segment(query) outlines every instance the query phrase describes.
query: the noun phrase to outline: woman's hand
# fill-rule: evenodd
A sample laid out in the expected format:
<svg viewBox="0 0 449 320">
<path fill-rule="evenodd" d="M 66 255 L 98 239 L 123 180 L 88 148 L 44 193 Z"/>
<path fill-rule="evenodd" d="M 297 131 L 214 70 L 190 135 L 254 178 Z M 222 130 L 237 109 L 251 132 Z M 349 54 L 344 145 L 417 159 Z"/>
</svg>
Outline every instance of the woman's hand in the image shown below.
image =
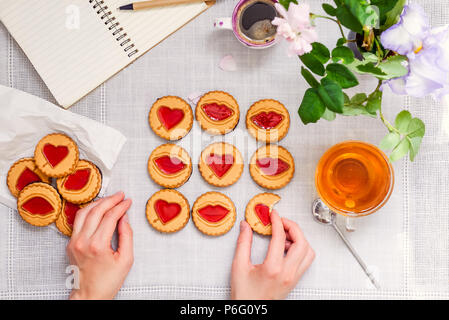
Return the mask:
<svg viewBox="0 0 449 320">
<path fill-rule="evenodd" d="M 250 260 L 252 240 L 252 229 L 246 221 L 242 221 L 240 225 L 240 234 L 238 240 L 232 267 L 231 286 L 231 299 L 238 299 L 262 300 L 271 299 L 282 299 L 286 298 L 288 294 L 296 285 L 301 277 L 311 264 L 315 258 L 315 254 L 297 224 L 285 218 L 280 218 L 277 212 L 274 209 L 271 214 L 272 232 L 272 237 L 266 257 L 262 265 L 253 265 Z"/>
<path fill-rule="evenodd" d="M 71 264 L 79 267 L 79 289 L 73 289 L 69 299 L 112 299 L 117 294 L 132 266 L 134 260 L 133 251 L 133 236 L 126 212 L 131 207 L 131 199 L 124 200 L 124 192 L 119 192 L 111 196 L 106 197 L 94 202 L 78 211 L 74 223 L 72 236 L 67 248 L 67 253 Z M 119 238 L 117 251 L 113 250 L 111 246 L 112 237 L 117 225 Z"/>
</svg>

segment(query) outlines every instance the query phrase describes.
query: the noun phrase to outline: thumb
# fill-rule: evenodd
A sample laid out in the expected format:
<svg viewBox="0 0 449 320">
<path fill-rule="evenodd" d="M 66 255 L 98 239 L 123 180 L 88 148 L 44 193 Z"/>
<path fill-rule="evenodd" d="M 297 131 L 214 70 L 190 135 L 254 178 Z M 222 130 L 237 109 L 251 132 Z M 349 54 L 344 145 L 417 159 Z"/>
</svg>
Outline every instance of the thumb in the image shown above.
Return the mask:
<svg viewBox="0 0 449 320">
<path fill-rule="evenodd" d="M 233 266 L 234 268 L 245 267 L 251 265 L 251 250 L 253 234 L 250 226 L 247 222 L 243 220 L 240 224 L 240 233 L 238 238 L 237 243 L 236 249 L 234 257 Z"/>
<path fill-rule="evenodd" d="M 120 220 L 118 224 L 118 235 L 119 235 L 117 251 L 119 255 L 119 259 L 126 264 L 132 265 L 134 260 L 133 239 L 133 232 L 131 227 L 129 223 L 128 215 L 124 214 Z"/>
</svg>

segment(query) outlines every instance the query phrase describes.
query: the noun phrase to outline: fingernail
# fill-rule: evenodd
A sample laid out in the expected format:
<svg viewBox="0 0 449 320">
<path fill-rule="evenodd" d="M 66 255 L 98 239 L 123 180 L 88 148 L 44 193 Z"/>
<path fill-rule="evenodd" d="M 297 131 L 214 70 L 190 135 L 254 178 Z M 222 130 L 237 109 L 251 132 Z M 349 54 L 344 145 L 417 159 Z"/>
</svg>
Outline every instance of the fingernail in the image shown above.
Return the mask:
<svg viewBox="0 0 449 320">
<path fill-rule="evenodd" d="M 123 217 L 123 220 L 124 222 L 129 224 L 129 218 L 127 214 L 126 213 Z"/>
<path fill-rule="evenodd" d="M 245 230 L 245 229 L 247 226 L 244 220 L 243 219 L 240 223 L 240 230 Z"/>
</svg>

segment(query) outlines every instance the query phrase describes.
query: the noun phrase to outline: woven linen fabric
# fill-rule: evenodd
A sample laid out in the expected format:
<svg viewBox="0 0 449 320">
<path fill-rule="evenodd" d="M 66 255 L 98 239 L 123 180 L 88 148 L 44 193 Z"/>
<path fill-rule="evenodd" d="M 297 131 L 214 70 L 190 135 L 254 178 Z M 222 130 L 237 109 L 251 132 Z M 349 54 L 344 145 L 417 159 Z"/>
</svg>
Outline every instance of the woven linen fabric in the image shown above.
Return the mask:
<svg viewBox="0 0 449 320">
<path fill-rule="evenodd" d="M 230 15 L 237 0 L 218 0 L 217 4 L 69 109 L 111 126 L 122 132 L 128 139 L 114 170 L 108 193 L 122 189 L 134 201 L 129 213 L 130 222 L 134 230 L 135 263 L 117 298 L 124 299 L 194 299 L 229 298 L 230 269 L 239 228 L 247 202 L 255 195 L 264 191 L 251 180 L 247 165 L 240 180 L 233 186 L 222 189 L 209 186 L 201 177 L 196 166 L 201 150 L 212 142 L 223 140 L 237 145 L 247 162 L 259 145 L 246 131 L 244 118 L 250 105 L 259 99 L 272 98 L 284 103 L 291 115 L 291 128 L 286 138 L 279 143 L 290 151 L 295 159 L 296 171 L 292 182 L 285 188 L 277 192 L 283 199 L 275 206 L 280 214 L 298 222 L 316 253 L 316 260 L 289 297 L 295 299 L 449 298 L 449 192 L 446 186 L 449 176 L 449 107 L 430 98 L 420 99 L 396 96 L 387 90 L 383 104 L 384 113 L 391 122 L 402 107 L 423 119 L 428 127 L 420 154 L 414 163 L 404 160 L 395 164 L 395 189 L 387 205 L 378 212 L 355 222 L 357 230 L 346 235 L 380 282 L 381 290 L 374 289 L 357 263 L 332 228 L 317 224 L 311 217 L 311 203 L 317 196 L 314 184 L 314 169 L 321 155 L 335 143 L 351 139 L 356 139 L 378 144 L 387 131 L 379 120 L 363 117 L 338 117 L 336 121 L 303 126 L 296 112 L 307 86 L 301 76 L 299 59 L 286 57 L 286 47 L 281 44 L 267 50 L 250 50 L 241 45 L 229 31 L 213 31 L 212 25 L 215 18 Z M 214 238 L 200 234 L 191 220 L 184 229 L 174 234 L 161 234 L 150 227 L 145 216 L 145 204 L 149 197 L 160 188 L 151 181 L 146 171 L 147 159 L 153 149 L 164 142 L 151 131 L 147 119 L 151 104 L 160 96 L 176 95 L 186 99 L 193 92 L 206 92 L 211 90 L 222 90 L 231 93 L 237 100 L 241 109 L 241 120 L 235 131 L 223 137 L 210 136 L 203 133 L 196 122 L 190 134 L 177 143 L 187 149 L 192 158 L 194 169 L 190 180 L 178 189 L 192 204 L 202 193 L 213 190 L 225 193 L 234 201 L 237 209 L 237 224 L 224 236 Z M 50 228 L 37 228 L 26 224 L 14 210 L 0 206 L 0 298 L 64 299 L 68 297 L 65 248 L 68 239 Z M 0 25 L 0 83 L 55 101 L 26 57 L 4 27 Z M 446 0 L 421 0 L 412 2 L 421 4 L 429 15 L 434 26 L 445 25 L 449 19 Z M 338 27 L 330 21 L 320 20 L 318 24 L 319 41 L 332 46 L 339 37 Z M 254 235 L 252 258 L 254 263 L 262 263 L 270 238 Z M 230 53 L 238 63 L 236 72 L 224 72 L 218 66 L 221 58 Z M 359 92 L 373 90 L 377 82 L 368 77 L 360 77 Z M 322 12 L 320 5 L 325 1 L 309 1 L 313 12 Z M 345 221 L 341 217 L 338 222 L 343 226 Z"/>
</svg>

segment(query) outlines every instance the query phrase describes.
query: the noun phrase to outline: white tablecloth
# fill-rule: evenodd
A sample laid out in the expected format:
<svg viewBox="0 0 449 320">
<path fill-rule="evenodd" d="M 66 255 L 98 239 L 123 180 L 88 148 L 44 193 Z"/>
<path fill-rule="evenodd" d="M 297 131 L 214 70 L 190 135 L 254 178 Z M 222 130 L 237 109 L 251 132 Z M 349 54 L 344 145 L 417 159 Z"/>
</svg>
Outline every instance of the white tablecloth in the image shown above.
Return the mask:
<svg viewBox="0 0 449 320">
<path fill-rule="evenodd" d="M 203 236 L 190 221 L 183 231 L 169 235 L 160 234 L 148 225 L 144 212 L 146 200 L 160 188 L 152 182 L 146 172 L 147 158 L 153 149 L 164 142 L 151 131 L 147 122 L 149 107 L 159 97 L 170 94 L 186 98 L 194 91 L 224 90 L 233 94 L 240 104 L 243 118 L 250 105 L 258 99 L 273 98 L 282 101 L 290 111 L 292 121 L 289 135 L 280 143 L 294 155 L 297 169 L 292 184 L 277 193 L 283 198 L 276 208 L 282 215 L 294 220 L 301 226 L 317 254 L 317 259 L 290 296 L 295 299 L 333 298 L 353 299 L 368 298 L 449 298 L 449 190 L 446 186 L 449 179 L 449 150 L 448 107 L 429 98 L 421 99 L 403 98 L 386 93 L 384 103 L 385 114 L 392 120 L 403 107 L 422 118 L 428 127 L 420 154 L 414 164 L 404 160 L 395 164 L 396 182 L 394 193 L 386 206 L 374 215 L 357 220 L 357 232 L 346 234 L 360 254 L 373 269 L 382 286 L 380 291 L 373 290 L 362 271 L 334 231 L 313 221 L 310 212 L 311 203 L 316 196 L 314 184 L 314 168 L 322 153 L 335 143 L 350 139 L 358 139 L 377 144 L 386 132 L 380 121 L 364 117 L 350 118 L 340 117 L 332 123 L 321 121 L 316 125 L 303 126 L 296 113 L 307 84 L 300 78 L 300 61 L 296 58 L 287 59 L 283 45 L 262 51 L 250 50 L 240 45 L 230 32 L 212 31 L 212 23 L 215 17 L 230 15 L 236 0 L 219 0 L 217 4 L 75 105 L 71 110 L 118 129 L 128 138 L 117 165 L 108 191 L 123 190 L 135 201 L 129 213 L 135 236 L 135 263 L 118 298 L 184 298 L 201 299 L 229 297 L 230 268 L 238 232 L 238 222 L 227 235 L 215 238 Z M 0 206 L 0 298 L 66 298 L 69 291 L 65 287 L 67 260 L 65 253 L 67 238 L 50 228 L 37 228 L 24 223 L 16 211 Z M 0 83 L 55 101 L 24 54 L 5 29 L 0 24 Z M 223 191 L 236 203 L 239 221 L 244 218 L 244 209 L 250 198 L 263 191 L 251 179 L 247 167 L 238 183 L 226 189 L 212 188 L 203 181 L 195 166 L 191 180 L 179 189 L 192 204 L 199 195 L 210 190 Z M 204 135 L 196 122 L 192 132 L 178 143 L 190 151 L 193 162 L 197 163 L 200 151 L 211 142 L 223 139 Z M 243 119 L 235 132 L 225 136 L 223 140 L 236 144 L 247 161 L 257 147 L 255 140 L 247 135 Z M 447 24 L 449 16 L 446 0 L 419 0 L 429 15 L 434 26 Z M 338 37 L 338 30 L 332 22 L 319 21 L 320 41 L 332 45 Z M 253 261 L 257 263 L 263 260 L 268 243 L 267 239 L 256 235 L 253 247 Z M 224 72 L 218 68 L 220 58 L 231 53 L 237 62 L 237 72 Z M 368 78 L 362 78 L 362 90 L 368 91 L 376 85 Z M 314 12 L 321 12 L 320 1 L 309 1 Z"/>
</svg>

